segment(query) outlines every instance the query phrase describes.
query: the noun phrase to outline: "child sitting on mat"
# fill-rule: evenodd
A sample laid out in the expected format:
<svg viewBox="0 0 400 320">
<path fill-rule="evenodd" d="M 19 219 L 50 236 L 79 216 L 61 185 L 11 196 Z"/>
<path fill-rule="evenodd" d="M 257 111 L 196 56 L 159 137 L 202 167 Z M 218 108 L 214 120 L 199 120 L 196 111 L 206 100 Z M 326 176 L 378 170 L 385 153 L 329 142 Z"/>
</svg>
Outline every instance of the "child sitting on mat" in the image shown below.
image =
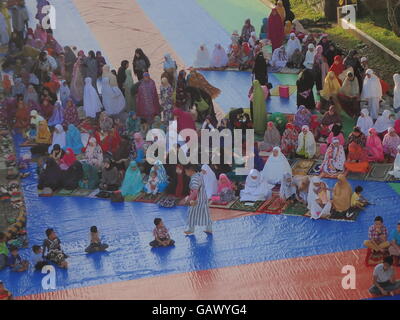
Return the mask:
<svg viewBox="0 0 400 320">
<path fill-rule="evenodd" d="M 37 245 L 33 245 L 32 248 L 33 255 L 32 258 L 32 265 L 34 266 L 35 270 L 40 271 L 45 265 L 49 265 L 48 264 L 44 259 L 42 253 L 42 249 L 41 247 Z"/>
<path fill-rule="evenodd" d="M 84 250 L 88 253 L 91 253 L 100 251 L 104 251 L 108 248 L 108 244 L 105 244 L 101 242 L 98 230 L 96 226 L 92 226 L 90 229 L 90 245 Z"/>
<path fill-rule="evenodd" d="M 365 206 L 369 204 L 368 200 L 365 199 L 362 195 L 363 188 L 361 186 L 357 186 L 355 189 L 354 193 L 352 194 L 351 201 L 351 207 L 353 208 L 357 208 L 361 209 L 365 207 Z"/>
<path fill-rule="evenodd" d="M 27 270 L 29 266 L 29 262 L 25 260 L 22 260 L 21 256 L 19 254 L 18 248 L 16 247 L 11 247 L 10 250 L 10 255 L 8 260 L 8 264 L 14 272 L 23 272 Z"/>
<path fill-rule="evenodd" d="M 161 218 L 155 218 L 154 221 L 155 227 L 153 231 L 153 234 L 155 238 L 156 239 L 149 243 L 153 248 L 162 247 L 173 246 L 175 242 L 175 241 L 170 238 L 169 232 L 167 228 L 165 226 Z"/>
<path fill-rule="evenodd" d="M 156 195 L 158 192 L 159 179 L 158 179 L 156 170 L 149 173 L 151 174 L 150 175 L 148 181 L 145 186 L 145 189 L 146 193 L 153 195 Z"/>
</svg>

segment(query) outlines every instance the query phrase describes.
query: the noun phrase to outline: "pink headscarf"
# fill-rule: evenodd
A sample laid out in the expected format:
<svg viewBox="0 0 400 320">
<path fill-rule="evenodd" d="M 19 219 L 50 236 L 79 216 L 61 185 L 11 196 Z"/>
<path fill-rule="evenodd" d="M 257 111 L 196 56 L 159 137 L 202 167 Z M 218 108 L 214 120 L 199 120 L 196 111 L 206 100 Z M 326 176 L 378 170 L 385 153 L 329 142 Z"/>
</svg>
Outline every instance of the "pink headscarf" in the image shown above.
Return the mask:
<svg viewBox="0 0 400 320">
<path fill-rule="evenodd" d="M 144 147 L 145 142 L 140 132 L 136 132 L 134 135 L 134 141 L 136 149 L 140 149 Z"/>
<path fill-rule="evenodd" d="M 225 189 L 233 190 L 233 185 L 231 181 L 229 179 L 226 174 L 220 174 L 218 182 L 218 188 L 217 190 L 218 194 L 222 192 Z"/>
<path fill-rule="evenodd" d="M 380 162 L 384 160 L 384 156 L 383 147 L 381 140 L 378 135 L 376 130 L 374 128 L 370 128 L 369 131 L 368 131 L 370 135 L 368 135 L 367 140 L 366 147 L 368 154 L 368 160 L 371 161 L 376 161 Z"/>
</svg>

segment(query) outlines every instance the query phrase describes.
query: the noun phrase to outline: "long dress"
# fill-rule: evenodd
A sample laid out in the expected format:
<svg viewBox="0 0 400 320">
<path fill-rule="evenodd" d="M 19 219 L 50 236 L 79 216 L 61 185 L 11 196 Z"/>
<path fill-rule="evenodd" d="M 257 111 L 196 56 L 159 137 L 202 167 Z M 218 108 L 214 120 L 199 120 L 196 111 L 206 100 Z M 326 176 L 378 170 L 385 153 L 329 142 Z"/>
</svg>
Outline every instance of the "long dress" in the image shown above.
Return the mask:
<svg viewBox="0 0 400 320">
<path fill-rule="evenodd" d="M 134 196 L 138 194 L 143 190 L 144 186 L 141 174 L 136 162 L 132 161 L 129 166 L 126 172 L 121 188 L 121 193 L 124 197 L 127 196 Z"/>
<path fill-rule="evenodd" d="M 253 101 L 254 128 L 256 133 L 259 134 L 263 134 L 265 129 L 265 125 L 267 120 L 267 116 L 265 98 L 264 92 L 262 89 L 260 84 L 258 80 L 253 81 L 253 98 L 252 103 Z"/>
<path fill-rule="evenodd" d="M 195 226 L 211 226 L 212 222 L 211 220 L 207 194 L 205 190 L 205 186 L 203 178 L 201 173 L 195 173 L 191 178 L 189 185 L 191 192 L 197 192 L 197 197 L 195 205 L 190 207 L 188 211 L 189 214 L 188 223 L 190 229 L 194 229 Z"/>
<path fill-rule="evenodd" d="M 126 103 L 125 98 L 118 86 L 111 86 L 110 81 L 108 77 L 102 77 L 102 95 L 103 103 L 105 110 L 108 115 L 116 115 L 120 113 L 125 109 Z"/>
<path fill-rule="evenodd" d="M 310 110 L 314 110 L 315 108 L 315 101 L 313 92 L 314 82 L 314 78 L 313 74 L 311 70 L 305 69 L 301 74 L 299 78 L 296 83 L 297 87 L 297 105 L 300 106 L 302 105 L 306 107 L 306 108 Z"/>
<path fill-rule="evenodd" d="M 155 83 L 152 79 L 143 79 L 140 84 L 136 98 L 136 106 L 137 110 L 136 111 L 138 116 L 146 119 L 149 124 L 150 124 L 155 116 L 160 114 L 160 106 L 159 99 Z"/>
<path fill-rule="evenodd" d="M 132 72 L 129 68 L 125 71 L 126 75 L 126 79 L 123 85 L 123 86 L 125 93 L 126 104 L 128 111 L 136 111 L 136 104 L 135 97 L 132 92 L 132 89 L 134 85 L 134 81 L 133 79 Z"/>
<path fill-rule="evenodd" d="M 268 19 L 268 36 L 270 41 L 271 39 L 272 46 L 272 50 L 274 50 L 278 48 L 283 45 L 282 44 L 285 36 L 284 30 L 284 26 L 281 17 L 276 9 L 272 9 L 271 13 Z"/>
<path fill-rule="evenodd" d="M 83 107 L 86 117 L 95 118 L 97 113 L 101 111 L 103 107 L 97 92 L 93 86 L 92 83 L 91 78 L 87 77 L 85 80 L 85 84 L 83 100 Z"/>
<path fill-rule="evenodd" d="M 71 95 L 75 102 L 77 103 L 83 100 L 84 82 L 81 70 L 82 60 L 82 56 L 79 56 L 74 65 L 73 68 L 72 78 L 70 87 Z"/>
<path fill-rule="evenodd" d="M 277 156 L 271 155 L 266 162 L 262 172 L 262 176 L 263 180 L 270 184 L 276 185 L 280 183 L 284 175 L 288 173 L 292 175 L 292 170 L 285 156 L 281 152 L 280 147 L 276 147 L 272 150 L 277 151 Z"/>
</svg>

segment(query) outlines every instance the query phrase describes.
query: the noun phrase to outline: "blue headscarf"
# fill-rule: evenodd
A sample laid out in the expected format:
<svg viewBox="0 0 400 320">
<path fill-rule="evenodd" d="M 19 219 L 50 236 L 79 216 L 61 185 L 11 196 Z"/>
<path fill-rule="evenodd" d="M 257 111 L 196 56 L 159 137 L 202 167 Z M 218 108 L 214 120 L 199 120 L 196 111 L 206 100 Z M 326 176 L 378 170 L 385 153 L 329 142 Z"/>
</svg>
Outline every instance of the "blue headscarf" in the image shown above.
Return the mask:
<svg viewBox="0 0 400 320">
<path fill-rule="evenodd" d="M 161 161 L 160 160 L 156 160 L 152 168 L 151 169 L 150 174 L 154 171 L 158 172 L 157 173 L 157 176 L 159 180 L 160 183 L 167 183 L 168 181 L 168 177 L 165 169 Z"/>
<path fill-rule="evenodd" d="M 69 124 L 67 133 L 66 134 L 66 148 L 71 148 L 74 152 L 75 154 L 79 154 L 82 152 L 82 148 L 84 147 L 81 140 L 81 134 L 79 130 L 73 124 Z"/>
<path fill-rule="evenodd" d="M 136 161 L 132 161 L 126 171 L 124 179 L 122 185 L 121 189 L 121 193 L 124 197 L 127 196 L 133 196 L 138 194 L 143 190 L 144 186 L 142 179 L 141 173 L 137 165 Z"/>
<path fill-rule="evenodd" d="M 165 58 L 164 65 L 164 69 L 168 69 L 172 68 L 174 69 L 176 68 L 176 64 L 174 60 L 171 58 L 170 54 L 165 54 L 164 57 Z"/>
<path fill-rule="evenodd" d="M 52 115 L 48 121 L 48 126 L 55 126 L 59 124 L 62 124 L 64 121 L 63 112 L 64 114 L 63 108 L 60 102 L 58 101 L 57 101 L 54 106 L 53 112 Z"/>
</svg>

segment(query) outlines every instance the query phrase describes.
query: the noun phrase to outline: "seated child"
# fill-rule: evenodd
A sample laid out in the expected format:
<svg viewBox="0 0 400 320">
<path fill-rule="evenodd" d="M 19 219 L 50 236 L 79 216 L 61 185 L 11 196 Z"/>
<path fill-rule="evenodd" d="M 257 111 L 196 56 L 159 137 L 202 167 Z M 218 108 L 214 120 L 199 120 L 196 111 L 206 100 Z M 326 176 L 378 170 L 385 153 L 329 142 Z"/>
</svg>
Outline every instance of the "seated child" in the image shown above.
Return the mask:
<svg viewBox="0 0 400 320">
<path fill-rule="evenodd" d="M 285 201 L 293 202 L 296 198 L 297 190 L 295 182 L 294 182 L 291 174 L 287 172 L 283 176 L 281 183 L 280 192 L 280 198 Z"/>
<path fill-rule="evenodd" d="M 145 192 L 149 194 L 156 195 L 158 192 L 158 186 L 159 182 L 156 171 L 151 171 L 150 174 L 148 181 L 145 186 Z"/>
<path fill-rule="evenodd" d="M 49 265 L 48 264 L 44 259 L 42 255 L 42 249 L 41 247 L 37 245 L 33 245 L 32 248 L 33 253 L 32 260 L 32 265 L 34 266 L 35 270 L 40 271 L 45 265 Z"/>
<path fill-rule="evenodd" d="M 55 229 L 50 228 L 45 231 L 47 238 L 44 240 L 43 245 L 43 250 L 42 257 L 56 264 L 60 267 L 63 268 L 67 268 L 68 264 L 66 260 L 69 257 L 62 251 L 61 246 L 61 242 L 59 238 L 57 236 L 54 230 Z"/>
<path fill-rule="evenodd" d="M 173 246 L 175 242 L 175 241 L 171 239 L 167 228 L 165 227 L 161 218 L 155 218 L 154 221 L 155 226 L 156 226 L 153 231 L 153 234 L 155 238 L 156 239 L 149 243 L 154 248 L 160 247 Z"/>
<path fill-rule="evenodd" d="M 100 239 L 98 230 L 96 226 L 92 226 L 90 229 L 90 245 L 84 250 L 88 253 L 91 253 L 100 251 L 104 251 L 108 248 L 108 244 L 106 244 L 102 243 Z"/>
<path fill-rule="evenodd" d="M 22 259 L 20 255 L 17 247 L 11 247 L 10 250 L 10 255 L 8 260 L 8 264 L 14 272 L 22 272 L 27 270 L 29 266 L 29 265 L 28 261 Z"/>
<path fill-rule="evenodd" d="M 354 193 L 352 194 L 351 201 L 351 207 L 353 208 L 357 208 L 362 209 L 369 204 L 368 200 L 365 199 L 362 195 L 363 188 L 361 186 L 357 186 L 355 189 Z"/>
</svg>

